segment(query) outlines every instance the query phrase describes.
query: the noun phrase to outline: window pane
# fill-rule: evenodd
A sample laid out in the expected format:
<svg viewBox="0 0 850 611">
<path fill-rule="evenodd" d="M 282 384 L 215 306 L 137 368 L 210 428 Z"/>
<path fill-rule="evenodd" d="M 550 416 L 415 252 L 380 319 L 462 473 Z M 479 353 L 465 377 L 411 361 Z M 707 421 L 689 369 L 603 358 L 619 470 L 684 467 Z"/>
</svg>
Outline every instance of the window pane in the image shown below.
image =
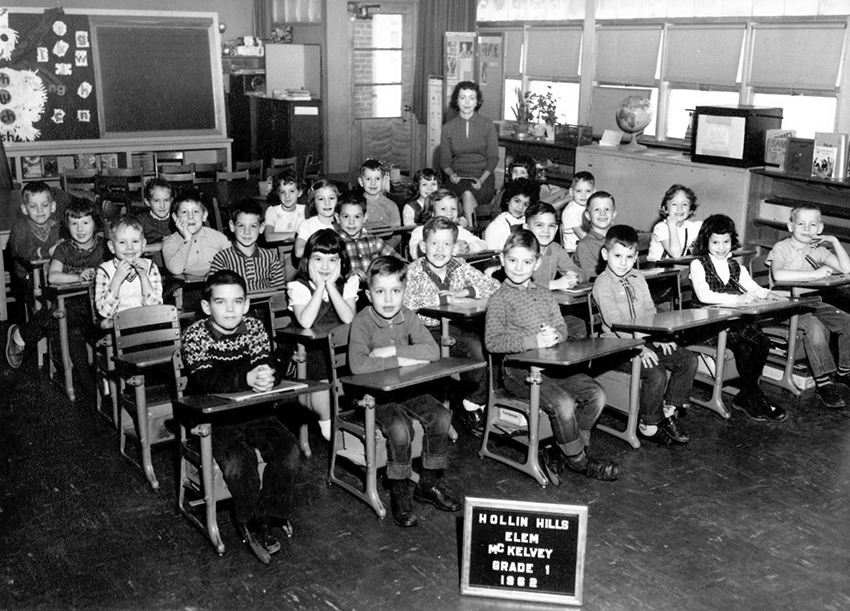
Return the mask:
<svg viewBox="0 0 850 611">
<path fill-rule="evenodd" d="M 374 14 L 371 21 L 372 25 L 372 44 L 368 46 L 382 48 L 402 48 L 402 15 L 398 14 Z"/>
<path fill-rule="evenodd" d="M 530 92 L 537 94 L 546 94 L 548 90 L 547 88 L 551 86 L 551 91 L 557 100 L 557 117 L 558 123 L 565 124 L 576 124 L 578 120 L 579 88 L 579 83 L 563 83 L 547 81 L 530 81 L 529 86 Z"/>
<path fill-rule="evenodd" d="M 831 132 L 835 131 L 835 121 L 837 105 L 836 97 L 797 96 L 761 93 L 754 93 L 753 104 L 759 106 L 783 108 L 782 129 L 795 129 L 799 138 L 813 138 L 816 131 Z"/>
<path fill-rule="evenodd" d="M 400 116 L 402 103 L 402 85 L 381 85 L 373 86 L 355 85 L 355 119 L 372 118 L 391 118 Z"/>
<path fill-rule="evenodd" d="M 354 54 L 355 72 L 355 84 L 368 84 L 399 83 L 402 79 L 402 51 L 372 51 L 356 50 Z"/>
<path fill-rule="evenodd" d="M 518 79 L 505 79 L 503 119 L 508 120 L 515 121 L 516 117 L 512 109 L 516 104 L 516 99 L 517 99 L 515 91 L 517 88 L 522 89 L 522 81 Z"/>
<path fill-rule="evenodd" d="M 668 97 L 668 105 L 665 132 L 666 138 L 684 138 L 691 119 L 691 112 L 697 106 L 734 105 L 738 103 L 739 96 L 738 92 L 714 91 L 705 91 L 682 89 L 670 89 Z"/>
</svg>

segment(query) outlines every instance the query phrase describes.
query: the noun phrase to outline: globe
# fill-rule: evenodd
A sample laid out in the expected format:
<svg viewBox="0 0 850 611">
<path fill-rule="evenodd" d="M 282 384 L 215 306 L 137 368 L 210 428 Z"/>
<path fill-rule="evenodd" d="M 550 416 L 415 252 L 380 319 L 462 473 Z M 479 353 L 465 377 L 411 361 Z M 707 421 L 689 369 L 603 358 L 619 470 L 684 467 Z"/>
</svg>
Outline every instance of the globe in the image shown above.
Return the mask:
<svg viewBox="0 0 850 611">
<path fill-rule="evenodd" d="M 618 108 L 615 114 L 617 124 L 623 132 L 632 135 L 630 143 L 625 148 L 631 150 L 642 150 L 646 148 L 637 143 L 637 136 L 644 131 L 647 126 L 651 123 L 653 116 L 653 108 L 649 99 L 641 96 L 630 96 L 625 98 Z"/>
</svg>

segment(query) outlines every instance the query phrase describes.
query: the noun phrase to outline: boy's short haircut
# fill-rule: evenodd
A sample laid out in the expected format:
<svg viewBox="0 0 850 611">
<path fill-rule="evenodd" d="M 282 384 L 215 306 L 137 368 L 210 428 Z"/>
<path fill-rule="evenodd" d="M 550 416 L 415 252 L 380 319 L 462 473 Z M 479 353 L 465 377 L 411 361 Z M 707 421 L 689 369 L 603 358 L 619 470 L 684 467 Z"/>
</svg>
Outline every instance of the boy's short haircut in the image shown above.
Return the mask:
<svg viewBox="0 0 850 611">
<path fill-rule="evenodd" d="M 421 180 L 436 180 L 439 187 L 440 181 L 440 175 L 436 169 L 430 168 L 423 168 L 416 173 L 413 181 L 416 189 L 418 190 Z"/>
<path fill-rule="evenodd" d="M 666 191 L 661 202 L 660 212 L 661 218 L 667 218 L 667 213 L 666 206 L 675 196 L 679 192 L 684 193 L 690 204 L 690 208 L 691 216 L 695 212 L 698 206 L 697 201 L 697 197 L 692 189 L 686 186 L 679 184 L 674 184 Z"/>
<path fill-rule="evenodd" d="M 524 229 L 511 232 L 507 239 L 501 253 L 507 254 L 510 249 L 519 247 L 527 249 L 540 256 L 540 245 L 535 235 L 530 230 Z"/>
<path fill-rule="evenodd" d="M 708 247 L 708 243 L 711 236 L 715 234 L 722 235 L 729 234 L 731 243 L 730 246 L 733 251 L 740 247 L 740 243 L 734 221 L 726 215 L 720 214 L 714 214 L 705 219 L 694 242 L 694 254 L 705 255 L 709 254 Z"/>
<path fill-rule="evenodd" d="M 363 214 L 367 214 L 367 203 L 363 194 L 358 191 L 353 190 L 351 191 L 347 191 L 339 196 L 335 210 L 335 214 L 341 214 L 343 204 L 344 205 L 355 205 L 360 207 Z"/>
<path fill-rule="evenodd" d="M 614 225 L 609 228 L 605 239 L 604 248 L 609 251 L 614 245 L 619 244 L 627 248 L 633 248 L 637 249 L 638 241 L 638 235 L 636 230 L 632 226 L 622 225 Z"/>
<path fill-rule="evenodd" d="M 791 222 L 795 222 L 797 214 L 804 211 L 813 211 L 817 212 L 819 216 L 823 213 L 820 208 L 817 204 L 806 202 L 800 202 L 792 208 L 790 215 Z"/>
<path fill-rule="evenodd" d="M 109 224 L 108 239 L 112 240 L 117 231 L 122 228 L 131 228 L 137 230 L 143 235 L 144 233 L 144 228 L 139 218 L 131 214 L 123 214 L 115 219 Z"/>
<path fill-rule="evenodd" d="M 45 181 L 33 181 L 25 184 L 21 191 L 24 203 L 27 203 L 29 195 L 35 195 L 39 193 L 47 192 L 52 194 L 50 186 Z"/>
<path fill-rule="evenodd" d="M 64 215 L 66 227 L 70 224 L 70 219 L 76 219 L 83 218 L 87 216 L 91 216 L 94 222 L 96 231 L 101 229 L 102 220 L 100 212 L 100 208 L 94 201 L 84 198 L 72 197 L 70 201 L 65 208 Z"/>
<path fill-rule="evenodd" d="M 505 212 L 508 208 L 509 201 L 518 195 L 523 195 L 528 197 L 531 205 L 536 203 L 539 191 L 538 184 L 533 180 L 521 178 L 510 182 L 505 183 L 501 205 L 501 209 Z"/>
<path fill-rule="evenodd" d="M 156 188 L 161 188 L 168 189 L 171 195 L 174 196 L 174 189 L 170 182 L 160 176 L 156 176 L 145 182 L 144 189 L 144 197 L 147 201 L 153 197 L 153 193 Z"/>
<path fill-rule="evenodd" d="M 571 185 L 573 188 L 580 182 L 587 182 L 595 186 L 595 178 L 593 174 L 587 171 L 582 171 L 575 173 Z"/>
<path fill-rule="evenodd" d="M 519 154 L 515 156 L 510 164 L 509 163 L 506 179 L 509 183 L 512 179 L 513 168 L 520 167 L 525 168 L 528 174 L 528 179 L 535 180 L 537 172 L 536 162 L 531 156 Z"/>
<path fill-rule="evenodd" d="M 366 170 L 376 170 L 381 172 L 381 176 L 385 175 L 384 174 L 384 170 L 379 160 L 373 159 L 368 159 L 364 161 L 360 168 L 359 174 L 362 176 Z"/>
<path fill-rule="evenodd" d="M 301 181 L 294 170 L 287 168 L 274 176 L 272 180 L 272 188 L 271 192 L 276 198 L 277 194 L 277 191 L 281 185 L 294 184 L 297 190 L 303 190 L 303 186 Z"/>
<path fill-rule="evenodd" d="M 373 278 L 377 276 L 396 276 L 401 283 L 405 283 L 408 269 L 407 263 L 397 257 L 389 255 L 382 255 L 372 260 L 367 270 L 367 285 L 371 287 Z"/>
<path fill-rule="evenodd" d="M 439 188 L 433 192 L 426 198 L 421 215 L 421 221 L 425 223 L 434 217 L 434 208 L 437 203 L 447 198 L 451 198 L 455 200 L 460 207 L 460 202 L 457 195 L 451 190 L 444 188 Z"/>
<path fill-rule="evenodd" d="M 174 199 L 172 205 L 171 210 L 172 214 L 177 214 L 182 203 L 187 202 L 197 203 L 203 211 L 207 211 L 202 195 L 197 189 L 193 189 L 189 189 L 181 190 Z"/>
<path fill-rule="evenodd" d="M 558 215 L 555 209 L 551 204 L 544 202 L 537 202 L 537 203 L 530 205 L 526 210 L 525 216 L 526 222 L 529 222 L 533 217 L 544 214 L 553 214 L 557 222 Z"/>
<path fill-rule="evenodd" d="M 264 217 L 261 204 L 252 198 L 245 198 L 238 201 L 230 207 L 230 216 L 234 223 L 236 222 L 240 214 L 255 215 L 262 221 Z"/>
<path fill-rule="evenodd" d="M 616 202 L 614 197 L 609 193 L 605 191 L 595 191 L 588 199 L 587 204 L 587 208 L 589 209 L 593 201 L 599 199 L 610 199 L 612 203 L 612 208 L 616 210 Z"/>
<path fill-rule="evenodd" d="M 423 241 L 427 240 L 430 235 L 437 231 L 444 230 L 451 230 L 453 237 L 453 239 L 456 243 L 459 233 L 458 226 L 452 221 L 445 217 L 434 217 L 425 223 L 423 230 Z"/>
<path fill-rule="evenodd" d="M 205 281 L 202 295 L 202 299 L 208 302 L 212 299 L 213 288 L 217 286 L 228 285 L 237 285 L 242 288 L 243 293 L 247 295 L 247 286 L 245 280 L 240 274 L 228 269 L 222 269 L 210 275 Z"/>
</svg>

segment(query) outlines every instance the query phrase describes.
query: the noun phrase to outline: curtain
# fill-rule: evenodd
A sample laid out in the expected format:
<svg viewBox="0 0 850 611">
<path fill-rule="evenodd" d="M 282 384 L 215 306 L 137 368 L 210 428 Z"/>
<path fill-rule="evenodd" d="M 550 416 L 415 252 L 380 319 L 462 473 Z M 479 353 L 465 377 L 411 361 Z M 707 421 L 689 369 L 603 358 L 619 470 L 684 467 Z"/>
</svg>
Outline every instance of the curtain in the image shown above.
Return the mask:
<svg viewBox="0 0 850 611">
<path fill-rule="evenodd" d="M 413 111 L 420 123 L 425 123 L 427 119 L 428 91 L 428 77 L 432 75 L 443 75 L 443 37 L 446 32 L 474 32 L 476 28 L 476 10 L 477 0 L 420 0 L 419 4 L 416 49 L 416 66 L 413 95 Z"/>
</svg>

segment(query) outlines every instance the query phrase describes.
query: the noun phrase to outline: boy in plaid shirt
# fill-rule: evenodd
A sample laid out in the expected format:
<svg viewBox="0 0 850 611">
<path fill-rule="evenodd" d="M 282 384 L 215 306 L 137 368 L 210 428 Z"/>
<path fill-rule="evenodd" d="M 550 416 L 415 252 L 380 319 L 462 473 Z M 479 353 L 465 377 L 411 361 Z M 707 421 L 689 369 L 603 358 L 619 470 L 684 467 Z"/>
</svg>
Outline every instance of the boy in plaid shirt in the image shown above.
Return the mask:
<svg viewBox="0 0 850 611">
<path fill-rule="evenodd" d="M 347 192 L 340 196 L 336 209 L 335 218 L 336 222 L 334 228 L 344 241 L 351 266 L 351 271 L 361 279 L 361 283 L 366 280 L 366 273 L 372 260 L 379 256 L 398 256 L 395 250 L 386 243 L 382 238 L 369 235 L 364 226 L 367 219 L 367 206 L 365 198 L 356 192 Z"/>
</svg>

